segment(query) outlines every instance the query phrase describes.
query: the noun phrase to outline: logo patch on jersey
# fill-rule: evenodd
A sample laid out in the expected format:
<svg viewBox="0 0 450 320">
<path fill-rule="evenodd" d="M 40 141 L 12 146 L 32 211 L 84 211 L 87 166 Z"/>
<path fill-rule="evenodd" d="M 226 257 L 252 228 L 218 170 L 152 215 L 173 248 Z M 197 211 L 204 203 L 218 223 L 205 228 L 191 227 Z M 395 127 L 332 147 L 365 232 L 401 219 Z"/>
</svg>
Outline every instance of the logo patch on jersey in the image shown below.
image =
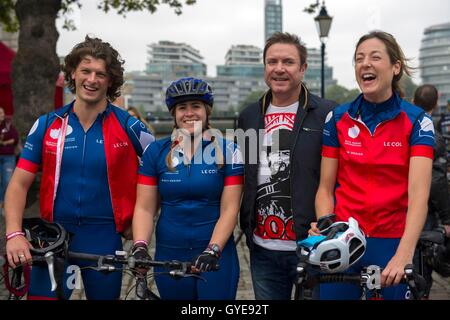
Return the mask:
<svg viewBox="0 0 450 320">
<path fill-rule="evenodd" d="M 72 133 L 73 132 L 73 128 L 69 125 L 68 125 L 66 133 L 66 137 Z"/>
<path fill-rule="evenodd" d="M 143 150 L 147 147 L 146 146 L 153 142 L 155 140 L 153 136 L 154 135 L 152 135 L 146 131 L 146 128 L 144 124 L 138 120 L 136 120 L 130 127 L 131 130 L 135 136 L 139 141 Z"/>
<path fill-rule="evenodd" d="M 29 132 L 28 136 L 30 136 L 35 133 L 38 127 L 39 121 L 39 119 L 35 121 Z"/>
<path fill-rule="evenodd" d="M 360 132 L 360 130 L 358 126 L 356 125 L 352 126 L 354 127 L 349 128 L 348 133 L 348 135 L 349 137 L 354 139 L 357 138 Z"/>
<path fill-rule="evenodd" d="M 219 171 L 216 169 L 203 169 L 202 171 L 201 169 L 201 174 L 215 174 Z"/>
<path fill-rule="evenodd" d="M 50 136 L 51 138 L 56 140 L 56 138 L 57 140 L 60 134 L 61 128 L 57 128 L 59 129 L 51 129 L 50 132 Z"/>
<path fill-rule="evenodd" d="M 173 156 L 172 159 L 172 163 L 173 167 L 175 167 L 179 165 L 180 163 L 179 159 L 177 158 L 179 157 Z"/>
<path fill-rule="evenodd" d="M 433 123 L 431 119 L 427 117 L 425 117 L 421 120 L 423 121 L 419 121 L 420 125 L 419 136 L 422 137 L 428 137 L 433 138 L 434 136 L 434 127 Z"/>
<path fill-rule="evenodd" d="M 325 123 L 328 123 L 331 119 L 333 115 L 333 113 L 331 110 L 327 115 L 325 121 Z"/>
<path fill-rule="evenodd" d="M 238 168 L 243 166 L 243 162 L 244 163 L 241 151 L 237 148 L 236 148 L 233 153 L 232 160 L 232 169 Z"/>
</svg>

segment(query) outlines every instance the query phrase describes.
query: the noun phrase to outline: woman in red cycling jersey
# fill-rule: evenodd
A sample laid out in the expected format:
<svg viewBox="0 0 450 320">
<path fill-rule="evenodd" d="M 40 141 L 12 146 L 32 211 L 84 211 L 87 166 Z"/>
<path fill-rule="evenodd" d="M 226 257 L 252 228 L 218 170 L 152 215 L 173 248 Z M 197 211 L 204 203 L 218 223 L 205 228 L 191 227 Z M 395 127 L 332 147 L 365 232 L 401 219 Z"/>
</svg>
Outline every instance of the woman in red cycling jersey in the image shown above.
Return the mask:
<svg viewBox="0 0 450 320">
<path fill-rule="evenodd" d="M 364 232 L 367 239 L 366 254 L 347 272 L 359 272 L 361 267 L 374 264 L 384 268 L 381 279 L 382 286 L 387 288 L 382 293 L 385 299 L 404 299 L 407 295 L 406 285 L 398 285 L 404 275 L 404 266 L 412 261 L 415 247 L 427 214 L 427 203 L 430 187 L 434 140 L 434 130 L 431 118 L 419 108 L 403 100 L 399 82 L 404 74 L 410 75 L 410 68 L 400 47 L 392 35 L 381 31 L 374 31 L 365 35 L 358 41 L 354 55 L 355 76 L 362 93 L 356 100 L 339 106 L 327 116 L 323 137 L 323 143 L 320 184 L 316 197 L 316 210 L 318 218 L 334 211 L 338 220 L 347 221 L 349 217 L 355 218 Z M 327 284 L 320 287 L 321 299 L 358 299 L 360 295 L 360 288 L 346 284 Z M 318 230 L 314 222 L 309 234 L 318 234 Z"/>
</svg>

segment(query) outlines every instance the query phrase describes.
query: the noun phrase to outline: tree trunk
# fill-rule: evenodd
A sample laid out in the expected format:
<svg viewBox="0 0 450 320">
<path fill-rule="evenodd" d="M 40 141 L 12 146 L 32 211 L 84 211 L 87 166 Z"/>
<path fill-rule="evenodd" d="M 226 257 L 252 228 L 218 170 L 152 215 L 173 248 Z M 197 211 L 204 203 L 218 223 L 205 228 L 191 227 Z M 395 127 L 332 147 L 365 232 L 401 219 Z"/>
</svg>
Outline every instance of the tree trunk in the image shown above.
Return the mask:
<svg viewBox="0 0 450 320">
<path fill-rule="evenodd" d="M 59 58 L 56 53 L 56 44 L 59 34 L 56 28 L 56 20 L 58 12 L 61 8 L 61 0 L 18 0 L 15 9 L 20 24 L 19 35 L 19 48 L 12 65 L 12 72 L 14 103 L 14 117 L 15 123 L 22 137 L 26 135 L 34 122 L 39 116 L 54 109 L 55 86 L 60 70 Z"/>
</svg>

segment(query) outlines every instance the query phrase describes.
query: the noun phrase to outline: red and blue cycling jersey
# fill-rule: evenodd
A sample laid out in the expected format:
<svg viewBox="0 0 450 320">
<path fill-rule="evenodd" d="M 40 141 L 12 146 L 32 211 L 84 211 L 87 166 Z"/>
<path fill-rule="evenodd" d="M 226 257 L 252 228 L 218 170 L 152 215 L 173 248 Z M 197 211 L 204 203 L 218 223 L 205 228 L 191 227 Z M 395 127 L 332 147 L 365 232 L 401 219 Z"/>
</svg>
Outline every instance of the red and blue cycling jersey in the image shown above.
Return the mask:
<svg viewBox="0 0 450 320">
<path fill-rule="evenodd" d="M 149 134 L 144 124 L 116 106 L 109 104 L 104 112 L 100 113 L 90 128 L 85 131 L 73 110 L 73 102 L 57 110 L 42 116 L 36 121 L 30 131 L 18 164 L 19 168 L 35 173 L 41 165 L 43 172 L 41 182 L 41 214 L 48 220 L 71 223 L 115 223 L 119 233 L 130 225 L 135 201 L 135 188 L 137 180 L 138 160 L 137 155 L 142 155 L 143 149 L 155 139 Z"/>
<path fill-rule="evenodd" d="M 374 104 L 365 100 L 362 95 L 352 102 L 339 106 L 327 116 L 324 131 L 322 156 L 339 160 L 335 193 L 335 212 L 339 220 L 347 221 L 349 217 L 355 217 L 367 236 L 385 238 L 399 238 L 403 235 L 408 205 L 408 183 L 409 163 L 411 157 L 425 157 L 433 159 L 434 129 L 432 120 L 423 110 L 401 99 L 398 95 L 394 94 L 389 100 L 379 104 Z"/>
</svg>

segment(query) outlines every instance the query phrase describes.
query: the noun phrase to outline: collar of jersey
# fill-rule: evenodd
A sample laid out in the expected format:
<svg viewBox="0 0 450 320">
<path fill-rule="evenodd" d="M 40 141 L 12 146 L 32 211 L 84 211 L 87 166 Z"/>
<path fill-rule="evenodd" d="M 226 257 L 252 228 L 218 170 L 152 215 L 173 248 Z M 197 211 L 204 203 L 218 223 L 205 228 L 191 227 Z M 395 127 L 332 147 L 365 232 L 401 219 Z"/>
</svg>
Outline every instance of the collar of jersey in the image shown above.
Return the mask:
<svg viewBox="0 0 450 320">
<path fill-rule="evenodd" d="M 55 115 L 60 118 L 63 118 L 73 112 L 73 108 L 75 100 L 73 100 L 73 101 L 66 105 L 60 108 L 55 111 Z M 103 116 L 107 117 L 112 110 L 112 106 L 110 102 L 108 102 L 106 109 L 100 114 Z"/>
<path fill-rule="evenodd" d="M 377 104 L 369 102 L 363 98 L 363 94 L 360 94 L 350 105 L 348 112 L 351 117 L 356 119 L 359 115 L 363 115 L 369 113 L 373 113 L 378 114 L 387 119 L 392 118 L 396 116 L 400 113 L 401 107 L 401 99 L 395 91 L 392 96 L 387 100 L 381 103 Z"/>
</svg>

